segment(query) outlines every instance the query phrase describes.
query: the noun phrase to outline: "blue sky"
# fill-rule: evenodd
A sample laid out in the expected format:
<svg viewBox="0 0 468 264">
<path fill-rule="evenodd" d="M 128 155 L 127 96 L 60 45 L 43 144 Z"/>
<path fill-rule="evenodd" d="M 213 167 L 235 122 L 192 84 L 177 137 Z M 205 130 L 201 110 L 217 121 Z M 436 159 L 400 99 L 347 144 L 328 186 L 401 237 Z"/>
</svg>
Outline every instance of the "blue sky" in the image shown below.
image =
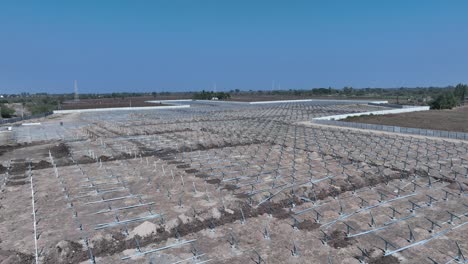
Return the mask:
<svg viewBox="0 0 468 264">
<path fill-rule="evenodd" d="M 78 79 L 80 92 L 149 91 L 176 91 L 210 89 L 215 81 L 219 90 L 243 89 L 248 90 L 271 89 L 273 80 L 284 89 L 306 89 L 314 87 L 389 87 L 412 86 L 443 86 L 461 82 L 468 83 L 468 1 L 397 0 L 381 1 L 330 1 L 229 0 L 105 1 L 47 1 L 1 0 L 0 5 L 0 93 L 33 92 L 73 92 L 73 80 Z"/>
</svg>

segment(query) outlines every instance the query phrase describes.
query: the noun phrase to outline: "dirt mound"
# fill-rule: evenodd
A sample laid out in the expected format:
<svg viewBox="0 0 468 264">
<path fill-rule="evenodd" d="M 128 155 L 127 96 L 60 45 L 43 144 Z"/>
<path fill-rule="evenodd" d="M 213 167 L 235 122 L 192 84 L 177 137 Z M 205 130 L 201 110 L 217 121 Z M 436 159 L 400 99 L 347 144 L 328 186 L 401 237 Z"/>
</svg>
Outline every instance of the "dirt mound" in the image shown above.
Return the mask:
<svg viewBox="0 0 468 264">
<path fill-rule="evenodd" d="M 7 186 L 13 186 L 24 185 L 28 183 L 26 180 L 8 180 L 6 183 Z"/>
<path fill-rule="evenodd" d="M 86 164 L 90 163 L 95 162 L 95 160 L 88 156 L 81 156 L 77 161 L 77 163 L 82 164 Z"/>
<path fill-rule="evenodd" d="M 95 256 L 110 255 L 121 252 L 126 249 L 135 247 L 134 241 L 130 240 L 125 240 L 125 236 L 120 233 L 113 233 L 110 239 L 101 239 L 97 241 L 93 241 L 93 246 L 92 251 Z M 142 246 L 147 245 L 140 240 L 140 245 Z M 84 262 L 87 258 L 87 256 L 79 260 Z"/>
<path fill-rule="evenodd" d="M 0 166 L 0 174 L 2 174 L 6 173 L 7 169 L 8 171 L 7 167 L 4 167 L 1 163 Z"/>
<path fill-rule="evenodd" d="M 4 145 L 6 146 L 0 146 L 0 156 L 7 152 L 8 152 L 14 149 L 14 147 L 9 145 Z"/>
<path fill-rule="evenodd" d="M 222 181 L 219 179 L 208 179 L 210 180 L 206 180 L 207 183 L 212 184 L 218 184 Z"/>
<path fill-rule="evenodd" d="M 66 144 L 62 143 L 58 144 L 60 145 L 56 145 L 51 148 L 50 147 L 50 151 L 53 157 L 56 158 L 61 158 L 66 157 L 70 155 L 69 147 Z"/>
<path fill-rule="evenodd" d="M 23 162 L 13 163 L 12 163 L 10 168 L 9 169 L 9 174 L 14 175 L 19 175 L 24 174 L 29 170 L 29 166 L 31 163 L 31 169 L 34 170 L 50 168 L 52 167 L 51 163 L 48 162 L 44 160 L 42 160 L 36 163 Z M 0 166 L 0 174 L 6 172 L 7 168 L 1 165 Z"/>
<path fill-rule="evenodd" d="M 33 163 L 33 169 L 38 170 L 38 169 L 42 169 L 51 168 L 52 167 L 51 163 L 48 162 L 44 160 L 42 160 L 37 163 Z"/>
<path fill-rule="evenodd" d="M 241 199 L 245 199 L 250 197 L 250 195 L 246 193 L 238 193 L 233 195 L 236 196 L 234 197 Z"/>
<path fill-rule="evenodd" d="M 10 264 L 29 263 L 33 263 L 34 259 L 34 256 L 19 252 L 15 251 L 3 250 L 0 249 L 0 263 L 3 264 Z"/>
<path fill-rule="evenodd" d="M 13 175 L 21 174 L 25 173 L 28 169 L 28 164 L 24 163 L 13 163 L 10 168 L 9 173 Z"/>
<path fill-rule="evenodd" d="M 70 263 L 77 263 L 87 258 L 87 252 L 83 250 L 83 246 L 79 243 L 72 241 L 65 240 L 58 242 L 56 246 L 48 254 L 45 258 L 45 263 L 57 263 L 61 264 Z"/>
<path fill-rule="evenodd" d="M 320 227 L 320 224 L 319 224 L 308 219 L 301 222 L 297 225 L 297 228 L 300 230 L 314 230 Z"/>
<path fill-rule="evenodd" d="M 400 261 L 397 257 L 393 256 L 389 255 L 391 256 L 382 256 L 369 259 L 368 263 L 371 264 L 396 264 L 400 263 Z"/>
<path fill-rule="evenodd" d="M 225 184 L 223 188 L 221 189 L 223 189 L 231 191 L 238 189 L 240 188 L 235 185 L 229 184 Z"/>
<path fill-rule="evenodd" d="M 144 237 L 157 233 L 157 230 L 158 226 L 150 222 L 146 221 L 144 222 L 133 229 L 130 233 L 130 237 L 133 237 L 138 235 L 140 237 Z"/>
<path fill-rule="evenodd" d="M 240 209 L 234 209 L 227 211 L 222 209 L 218 210 L 220 214 L 219 218 L 211 218 L 203 220 L 196 219 L 191 222 L 184 223 L 180 223 L 174 228 L 167 230 L 162 227 L 156 229 L 156 233 L 154 233 L 154 227 L 150 224 L 143 224 L 133 230 L 134 236 L 139 238 L 139 243 L 141 247 L 154 243 L 158 243 L 177 236 L 181 237 L 201 231 L 201 230 L 215 228 L 219 226 L 241 220 L 243 215 L 245 220 L 267 213 L 277 218 L 282 219 L 290 217 L 289 212 L 284 208 L 289 206 L 289 200 L 284 200 L 277 203 L 267 203 L 263 204 L 256 209 L 246 204 L 242 205 L 242 213 Z M 133 239 L 128 240 L 122 233 L 113 233 L 110 238 L 103 238 L 93 242 L 92 250 L 95 256 L 111 255 L 131 248 L 135 248 L 135 243 Z M 69 258 L 69 263 L 75 263 L 75 261 L 84 261 L 88 258 L 86 254 L 80 255 L 76 254 L 82 258 L 75 257 L 72 262 Z M 311 228 L 317 225 L 310 225 L 307 221 L 302 227 Z M 152 234 L 142 237 L 140 235 L 147 234 L 150 230 Z M 52 263 L 62 263 L 60 262 L 49 262 Z M 296 201 L 298 205 L 301 201 Z M 55 260 L 55 258 L 50 259 Z"/>
<path fill-rule="evenodd" d="M 22 180 L 27 178 L 28 176 L 24 174 L 18 174 L 20 175 L 16 175 L 8 177 L 9 180 Z"/>
<path fill-rule="evenodd" d="M 0 156 L 4 154 L 5 153 L 12 151 L 16 149 L 22 148 L 30 145 L 32 144 L 15 144 L 13 145 L 4 145 L 0 146 Z"/>
<path fill-rule="evenodd" d="M 99 156 L 98 160 L 102 160 L 100 161 L 103 162 L 112 161 L 113 159 L 113 158 L 108 156 L 102 155 L 100 156 Z"/>
<path fill-rule="evenodd" d="M 172 160 L 174 161 L 169 161 L 168 164 L 184 164 L 184 162 L 180 161 Z"/>
<path fill-rule="evenodd" d="M 130 154 L 125 152 L 121 152 L 121 153 L 117 155 L 115 159 L 117 160 L 126 159 L 130 159 L 135 157 L 131 155 Z"/>
<path fill-rule="evenodd" d="M 200 178 L 207 178 L 210 176 L 204 173 L 199 173 L 201 174 L 196 174 L 195 177 Z"/>
<path fill-rule="evenodd" d="M 330 241 L 328 241 L 328 244 L 333 247 L 337 249 L 340 248 L 344 248 L 354 244 L 356 242 L 354 239 L 346 237 L 346 233 L 342 231 L 336 230 L 332 232 L 330 236 Z"/>
<path fill-rule="evenodd" d="M 160 159 L 167 161 L 169 160 L 173 160 L 176 158 L 170 155 L 163 155 L 159 157 L 161 158 Z"/>
</svg>

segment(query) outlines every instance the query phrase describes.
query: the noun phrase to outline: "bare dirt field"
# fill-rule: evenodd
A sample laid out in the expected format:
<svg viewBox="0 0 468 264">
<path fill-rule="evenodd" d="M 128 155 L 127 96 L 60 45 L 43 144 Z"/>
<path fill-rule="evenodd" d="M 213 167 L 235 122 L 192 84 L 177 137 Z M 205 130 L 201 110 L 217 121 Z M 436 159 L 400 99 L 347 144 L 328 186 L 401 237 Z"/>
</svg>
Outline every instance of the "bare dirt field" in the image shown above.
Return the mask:
<svg viewBox="0 0 468 264">
<path fill-rule="evenodd" d="M 106 112 L 63 115 L 44 120 L 39 127 L 18 126 L 1 142 L 0 155 L 0 263 L 131 263 L 362 263 L 462 263 L 468 252 L 468 143 L 464 141 L 435 139 L 299 124 L 314 117 L 373 110 L 371 106 L 339 103 L 301 103 L 252 106 L 225 102 L 191 102 L 191 107 L 185 109 Z"/>
<path fill-rule="evenodd" d="M 62 103 L 61 109 L 65 110 L 80 109 L 108 108 L 121 107 L 132 107 L 163 106 L 164 104 L 153 103 L 149 103 L 145 101 L 158 100 L 165 100 L 167 99 L 162 99 L 158 97 L 148 97 L 143 96 L 139 97 L 112 98 L 92 99 L 82 99 L 77 102 L 73 101 L 66 101 L 63 105 Z"/>
<path fill-rule="evenodd" d="M 229 101 L 249 102 L 260 101 L 268 101 L 289 100 L 312 99 L 317 99 L 338 100 L 382 100 L 381 98 L 361 97 L 352 97 L 330 96 L 312 96 L 278 95 L 255 94 L 243 93 L 245 94 L 231 94 Z"/>
<path fill-rule="evenodd" d="M 191 94 L 176 94 L 172 95 L 144 96 L 138 97 L 112 98 L 90 99 L 81 99 L 77 102 L 70 100 L 63 103 L 61 109 L 65 110 L 80 109 L 107 108 L 122 107 L 135 107 L 158 106 L 162 106 L 165 104 L 149 103 L 146 101 L 175 100 L 179 100 L 192 99 L 193 95 Z M 380 100 L 375 98 L 359 98 L 361 97 L 352 98 L 332 96 L 316 97 L 293 96 L 289 95 L 271 95 L 249 94 L 233 94 L 231 98 L 226 101 L 243 102 L 287 100 L 310 99 L 342 100 Z"/>
<path fill-rule="evenodd" d="M 433 110 L 398 114 L 378 115 L 350 117 L 339 121 L 363 123 L 407 127 L 428 129 L 449 131 L 468 132 L 468 105 L 451 110 Z"/>
</svg>

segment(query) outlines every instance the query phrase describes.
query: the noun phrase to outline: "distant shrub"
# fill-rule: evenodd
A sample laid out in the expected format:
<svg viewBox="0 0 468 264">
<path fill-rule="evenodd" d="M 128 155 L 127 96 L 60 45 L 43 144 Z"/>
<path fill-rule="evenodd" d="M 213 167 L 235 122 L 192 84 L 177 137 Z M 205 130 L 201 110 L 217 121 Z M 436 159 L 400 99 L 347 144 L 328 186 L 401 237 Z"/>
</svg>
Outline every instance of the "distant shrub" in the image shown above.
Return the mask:
<svg viewBox="0 0 468 264">
<path fill-rule="evenodd" d="M 455 87 L 454 92 L 454 96 L 461 102 L 463 102 L 465 98 L 468 94 L 468 85 L 464 84 L 459 84 Z"/>
<path fill-rule="evenodd" d="M 0 114 L 2 118 L 10 118 L 14 115 L 15 111 L 15 110 L 8 107 L 4 104 L 3 103 L 0 107 Z"/>
<path fill-rule="evenodd" d="M 440 95 L 434 100 L 430 103 L 431 110 L 432 109 L 451 109 L 459 104 L 459 99 L 455 96 L 453 92 L 448 92 Z"/>
<path fill-rule="evenodd" d="M 219 92 L 215 92 L 207 91 L 203 90 L 202 92 L 194 94 L 193 99 L 200 100 L 211 100 L 212 98 L 216 98 L 220 100 L 228 99 L 230 98 L 230 94 L 229 93 Z"/>
<path fill-rule="evenodd" d="M 57 109 L 57 105 L 53 104 L 45 104 L 39 103 L 41 104 L 28 104 L 27 107 L 31 113 L 32 115 L 46 113 Z"/>
</svg>

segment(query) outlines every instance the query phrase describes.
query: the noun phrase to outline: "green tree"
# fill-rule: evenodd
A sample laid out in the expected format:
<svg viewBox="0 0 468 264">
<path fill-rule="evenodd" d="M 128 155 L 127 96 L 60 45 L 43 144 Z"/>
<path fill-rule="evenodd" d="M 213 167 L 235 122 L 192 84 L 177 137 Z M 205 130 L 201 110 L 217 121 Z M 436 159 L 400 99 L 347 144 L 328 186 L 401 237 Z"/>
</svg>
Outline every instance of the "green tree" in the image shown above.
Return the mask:
<svg viewBox="0 0 468 264">
<path fill-rule="evenodd" d="M 343 93 L 346 95 L 351 95 L 353 92 L 353 88 L 351 87 L 347 87 L 347 86 L 343 88 Z"/>
<path fill-rule="evenodd" d="M 448 92 L 440 95 L 433 101 L 430 104 L 431 109 L 451 109 L 456 106 L 457 106 L 459 102 L 458 100 L 452 92 Z"/>
<path fill-rule="evenodd" d="M 461 102 L 463 102 L 465 97 L 468 95 L 468 85 L 459 83 L 461 84 L 459 84 L 457 85 L 454 90 L 454 96 Z"/>
<path fill-rule="evenodd" d="M 200 100 L 210 100 L 215 97 L 221 100 L 229 99 L 231 97 L 229 93 L 222 92 L 218 92 L 216 93 L 211 91 L 207 91 L 203 90 L 203 91 L 199 93 L 195 93 L 193 96 L 193 99 Z"/>
<path fill-rule="evenodd" d="M 8 107 L 4 104 L 3 103 L 0 107 L 0 114 L 2 118 L 10 118 L 14 115 L 15 111 L 15 110 Z"/>
</svg>

